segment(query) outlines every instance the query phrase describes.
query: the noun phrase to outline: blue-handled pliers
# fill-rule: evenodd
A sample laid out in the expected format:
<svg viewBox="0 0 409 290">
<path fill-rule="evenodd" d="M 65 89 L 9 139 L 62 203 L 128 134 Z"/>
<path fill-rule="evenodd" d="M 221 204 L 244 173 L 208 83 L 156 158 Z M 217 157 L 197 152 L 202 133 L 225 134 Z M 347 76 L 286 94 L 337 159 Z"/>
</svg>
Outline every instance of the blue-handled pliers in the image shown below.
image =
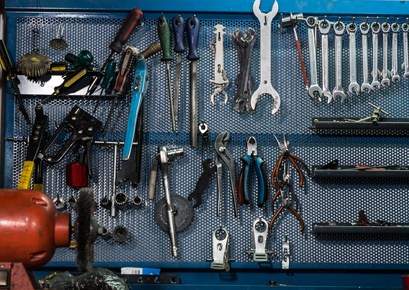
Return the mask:
<svg viewBox="0 0 409 290">
<path fill-rule="evenodd" d="M 238 184 L 237 188 L 238 196 L 238 204 L 241 205 L 245 204 L 249 204 L 248 182 L 249 178 L 250 166 L 253 158 L 255 160 L 254 171 L 255 169 L 258 180 L 258 206 L 262 207 L 264 202 L 268 199 L 268 186 L 267 179 L 264 167 L 264 160 L 258 156 L 257 149 L 257 142 L 255 137 L 250 137 L 246 138 L 247 148 L 247 154 L 242 157 L 243 166 L 238 179 Z"/>
</svg>

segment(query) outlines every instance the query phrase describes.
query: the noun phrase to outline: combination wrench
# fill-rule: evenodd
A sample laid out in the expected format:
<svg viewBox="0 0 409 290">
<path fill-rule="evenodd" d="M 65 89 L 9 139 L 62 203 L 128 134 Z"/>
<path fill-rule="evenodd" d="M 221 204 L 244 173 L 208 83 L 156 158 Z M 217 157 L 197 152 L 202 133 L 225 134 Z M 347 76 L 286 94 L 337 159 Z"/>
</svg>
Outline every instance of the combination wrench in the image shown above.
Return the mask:
<svg viewBox="0 0 409 290">
<path fill-rule="evenodd" d="M 335 87 L 333 91 L 333 98 L 335 99 L 339 96 L 341 99 L 341 103 L 345 102 L 346 96 L 342 87 L 342 39 L 345 28 L 345 27 L 344 23 L 340 21 L 340 18 L 338 21 L 333 24 L 333 26 L 335 33 Z"/>
<path fill-rule="evenodd" d="M 396 22 L 391 25 L 391 29 L 393 33 L 392 38 L 392 66 L 391 73 L 392 81 L 395 83 L 400 81 L 400 77 L 398 73 L 398 35 L 400 27 L 399 23 L 398 25 L 398 19 L 400 18 L 397 18 Z"/>
<path fill-rule="evenodd" d="M 408 29 L 409 31 L 408 17 L 406 20 L 406 23 L 402 24 L 403 38 L 403 42 L 404 58 L 404 62 L 402 65 L 402 69 L 404 69 L 404 78 L 405 78 L 409 77 L 409 61 L 408 42 Z"/>
<path fill-rule="evenodd" d="M 368 59 L 368 34 L 370 28 L 366 20 L 366 22 L 361 23 L 360 27 L 362 43 L 362 48 L 363 68 L 363 82 L 361 86 L 361 91 L 364 92 L 369 93 L 372 91 L 372 87 L 369 82 L 369 78 Z"/>
<path fill-rule="evenodd" d="M 380 75 L 380 72 L 378 68 L 378 39 L 380 28 L 380 26 L 377 19 L 377 21 L 372 23 L 371 26 L 372 34 L 373 54 L 373 64 L 372 77 L 373 79 L 371 84 L 372 90 L 375 90 L 375 88 L 380 89 L 381 85 L 378 79 Z"/>
<path fill-rule="evenodd" d="M 356 36 L 357 26 L 354 22 L 353 18 L 353 22 L 347 25 L 346 30 L 349 36 L 349 55 L 350 77 L 350 83 L 348 87 L 348 93 L 350 97 L 354 94 L 359 95 L 360 90 L 360 86 L 357 82 L 356 51 Z"/>
<path fill-rule="evenodd" d="M 255 0 L 253 4 L 253 12 L 258 19 L 260 23 L 260 84 L 258 88 L 251 97 L 251 106 L 252 110 L 256 110 L 257 101 L 260 95 L 264 94 L 268 94 L 272 96 L 274 100 L 272 114 L 275 114 L 278 110 L 280 106 L 281 102 L 280 97 L 276 90 L 273 87 L 271 83 L 271 26 L 273 18 L 275 17 L 278 11 L 278 4 L 275 0 L 271 11 L 267 13 L 262 13 L 259 8 L 261 0 Z"/>
<path fill-rule="evenodd" d="M 318 27 L 321 34 L 322 56 L 322 88 L 323 96 L 328 98 L 328 103 L 330 103 L 331 102 L 333 98 L 332 94 L 329 89 L 329 74 L 328 51 L 328 34 L 331 28 L 331 24 L 325 17 L 323 20 L 319 21 L 319 23 Z"/>
<path fill-rule="evenodd" d="M 309 47 L 310 69 L 310 79 L 311 77 L 310 86 L 308 91 L 309 97 L 313 98 L 317 95 L 320 102 L 323 95 L 323 90 L 319 87 L 317 77 L 317 72 L 316 49 L 316 36 L 315 29 L 319 23 L 316 17 L 311 16 L 306 19 L 306 23 L 308 28 L 308 41 Z"/>
<path fill-rule="evenodd" d="M 386 22 L 383 23 L 381 27 L 383 34 L 383 60 L 382 79 L 381 84 L 383 87 L 391 85 L 390 84 L 390 72 L 388 69 L 388 36 L 390 29 L 390 25 L 388 22 L 388 17 L 386 21 Z"/>
</svg>

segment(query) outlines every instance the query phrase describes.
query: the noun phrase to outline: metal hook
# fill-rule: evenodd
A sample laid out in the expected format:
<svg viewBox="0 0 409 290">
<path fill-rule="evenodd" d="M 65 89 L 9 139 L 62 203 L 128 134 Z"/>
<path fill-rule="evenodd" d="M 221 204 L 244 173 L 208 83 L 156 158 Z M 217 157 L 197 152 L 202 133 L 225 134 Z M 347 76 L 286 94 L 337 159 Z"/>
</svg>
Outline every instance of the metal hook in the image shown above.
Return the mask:
<svg viewBox="0 0 409 290">
<path fill-rule="evenodd" d="M 369 16 L 366 17 L 365 25 L 369 24 L 368 23 Z"/>
<path fill-rule="evenodd" d="M 396 19 L 396 24 L 398 24 L 399 18 Z"/>
<path fill-rule="evenodd" d="M 388 23 L 389 19 L 389 18 L 390 17 L 386 18 L 386 23 Z"/>
<path fill-rule="evenodd" d="M 280 16 L 280 26 L 282 26 L 282 25 L 283 21 L 282 23 L 283 17 L 283 13 L 281 13 Z"/>
<path fill-rule="evenodd" d="M 406 23 L 408 26 L 409 18 L 406 18 Z"/>
<path fill-rule="evenodd" d="M 377 15 L 376 20 L 376 24 L 378 24 L 379 17 Z"/>
<path fill-rule="evenodd" d="M 325 14 L 324 18 L 324 22 L 326 22 L 327 16 Z"/>
<path fill-rule="evenodd" d="M 352 19 L 352 23 L 353 25 L 355 21 L 355 17 L 353 17 Z"/>
</svg>

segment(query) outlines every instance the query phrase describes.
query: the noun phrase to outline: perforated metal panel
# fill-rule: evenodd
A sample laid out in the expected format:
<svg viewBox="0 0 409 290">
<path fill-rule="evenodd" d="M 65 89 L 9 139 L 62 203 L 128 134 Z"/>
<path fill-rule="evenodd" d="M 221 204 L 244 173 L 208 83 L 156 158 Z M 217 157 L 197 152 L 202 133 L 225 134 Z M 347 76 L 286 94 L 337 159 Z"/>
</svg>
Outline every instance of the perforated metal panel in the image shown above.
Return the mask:
<svg viewBox="0 0 409 290">
<path fill-rule="evenodd" d="M 236 91 L 235 79 L 239 71 L 237 53 L 231 41 L 231 34 L 237 29 L 246 30 L 252 26 L 259 34 L 259 23 L 255 21 L 203 20 L 201 24 L 199 48 L 199 119 L 208 122 L 211 142 L 219 132 L 228 131 L 231 135 L 228 148 L 235 158 L 237 176 L 241 167 L 240 157 L 246 153 L 245 137 L 255 136 L 259 145 L 258 153 L 264 159 L 269 178 L 279 154 L 273 135 L 286 133 L 292 152 L 303 159 L 307 165 L 325 164 L 337 158 L 342 165 L 366 164 L 409 164 L 405 137 L 345 136 L 339 135 L 321 136 L 308 129 L 312 117 L 366 117 L 371 111 L 368 102 L 379 105 L 395 118 L 407 118 L 409 101 L 407 97 L 408 82 L 404 81 L 372 93 L 350 98 L 343 105 L 337 100 L 330 104 L 309 99 L 305 91 L 292 30 L 278 29 L 278 21 L 274 21 L 272 27 L 272 83 L 282 98 L 281 107 L 275 115 L 271 115 L 272 100 L 268 95 L 259 99 L 257 110 L 254 114 L 234 112 L 231 102 Z M 116 192 L 123 192 L 130 198 L 141 196 L 146 204 L 142 210 L 120 211 L 117 218 L 110 218 L 107 210 L 98 207 L 95 213 L 97 220 L 111 231 L 117 225 L 125 225 L 130 229 L 131 239 L 121 246 L 112 240 L 107 241 L 97 240 L 95 248 L 95 262 L 204 262 L 211 257 L 211 232 L 222 224 L 231 233 L 230 255 L 237 262 L 252 262 L 244 251 L 251 248 L 251 227 L 253 219 L 262 216 L 269 220 L 272 216 L 271 200 L 261 209 L 256 206 L 257 183 L 254 182 L 251 194 L 251 205 L 239 207 L 239 218 L 234 219 L 229 176 L 224 165 L 222 216 L 216 217 L 216 181 L 214 177 L 204 197 L 204 204 L 196 210 L 193 224 L 185 231 L 176 235 L 180 252 L 178 259 L 171 257 L 169 236 L 156 225 L 153 218 L 154 203 L 164 195 L 159 173 L 155 202 L 147 201 L 150 163 L 159 145 L 184 146 L 185 156 L 170 166 L 171 193 L 188 197 L 201 173 L 201 150 L 189 147 L 189 66 L 185 52 L 182 57 L 181 89 L 177 133 L 172 133 L 166 83 L 165 66 L 158 55 L 148 60 L 150 83 L 144 105 L 144 139 L 141 183 L 136 190 L 127 182 L 118 187 Z M 343 236 L 318 239 L 309 233 L 312 223 L 329 221 L 348 222 L 358 219 L 358 210 L 365 210 L 369 221 L 382 220 L 399 223 L 408 221 L 406 180 L 360 180 L 350 179 L 328 180 L 314 180 L 307 178 L 305 189 L 298 188 L 298 174 L 292 169 L 292 182 L 301 206 L 301 213 L 306 225 L 306 234 L 301 235 L 299 225 L 294 216 L 286 212 L 275 223 L 268 247 L 280 253 L 282 239 L 287 234 L 291 243 L 291 261 L 297 263 L 330 263 L 401 264 L 408 263 L 408 244 L 403 238 L 387 236 L 368 237 L 359 235 L 348 238 Z M 57 18 L 39 17 L 20 17 L 17 22 L 16 60 L 31 49 L 31 31 L 36 23 L 40 30 L 40 51 L 49 55 L 52 61 L 61 61 L 67 52 L 77 54 L 83 49 L 91 50 L 96 64 L 100 67 L 109 53 L 108 46 L 124 18 L 67 16 Z M 225 47 L 225 68 L 230 84 L 226 90 L 230 102 L 224 106 L 222 96 L 217 96 L 215 107 L 209 102 L 214 86 L 208 81 L 213 78 L 214 54 L 209 45 L 215 36 L 214 27 L 217 23 L 226 26 Z M 104 196 L 112 195 L 113 171 L 113 147 L 95 147 L 92 154 L 94 177 L 89 181 L 98 203 Z M 44 112 L 48 114 L 50 131 L 54 131 L 55 124 L 59 124 L 75 104 L 91 113 L 96 101 L 96 97 L 55 98 L 44 105 Z M 65 185 L 65 165 L 74 159 L 72 152 L 58 164 L 45 168 L 45 190 L 53 199 L 58 192 L 66 201 L 71 195 L 77 196 L 77 191 Z M 129 93 L 117 106 L 106 140 L 124 140 L 130 99 Z M 137 29 L 128 42 L 142 50 L 158 39 L 156 31 L 156 19 L 147 19 L 144 26 Z M 14 143 L 14 164 L 6 164 L 14 176 L 12 187 L 17 186 L 26 150 L 22 143 Z M 64 38 L 68 43 L 68 51 L 54 52 L 47 44 L 56 35 L 59 22 L 65 31 Z M 14 137 L 27 136 L 31 131 L 16 108 L 14 124 Z M 307 70 L 309 66 L 307 30 L 305 24 L 299 24 L 298 33 Z M 347 88 L 349 80 L 348 53 L 348 37 L 344 34 L 343 65 L 343 88 Z M 334 88 L 334 35 L 332 30 L 329 37 L 330 89 Z M 259 86 L 259 39 L 255 45 L 251 72 Z M 58 249 L 52 261 L 75 261 L 75 252 L 68 249 Z M 358 82 L 362 83 L 362 61 L 360 35 L 358 31 L 357 43 Z M 105 123 L 110 101 L 104 100 L 94 116 Z M 25 105 L 32 117 L 38 99 L 26 98 Z M 319 40 L 318 59 L 318 78 L 321 85 L 321 51 Z M 399 66 L 403 60 L 402 37 L 399 33 Z M 214 147 L 212 142 L 205 158 L 214 158 Z M 369 64 L 372 68 L 372 54 L 369 50 Z M 175 60 L 171 64 L 172 74 L 175 70 Z M 279 253 L 272 261 L 280 261 Z M 380 45 L 380 61 L 383 52 Z"/>
</svg>

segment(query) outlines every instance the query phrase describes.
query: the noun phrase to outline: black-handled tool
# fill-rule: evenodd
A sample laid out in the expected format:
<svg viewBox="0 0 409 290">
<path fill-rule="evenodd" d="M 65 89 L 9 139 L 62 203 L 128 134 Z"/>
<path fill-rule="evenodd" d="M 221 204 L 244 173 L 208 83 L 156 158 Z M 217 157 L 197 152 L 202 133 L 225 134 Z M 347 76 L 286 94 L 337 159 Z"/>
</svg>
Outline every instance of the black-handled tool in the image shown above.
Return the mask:
<svg viewBox="0 0 409 290">
<path fill-rule="evenodd" d="M 198 180 L 196 184 L 196 186 L 193 192 L 189 194 L 188 199 L 190 201 L 194 200 L 194 203 L 193 208 L 197 208 L 198 207 L 202 204 L 203 198 L 202 196 L 204 192 L 208 186 L 210 181 L 212 177 L 216 172 L 217 171 L 217 167 L 216 166 L 210 167 L 210 165 L 213 160 L 212 159 L 208 159 L 204 161 L 203 161 L 202 165 L 203 167 L 203 171 Z"/>
</svg>

